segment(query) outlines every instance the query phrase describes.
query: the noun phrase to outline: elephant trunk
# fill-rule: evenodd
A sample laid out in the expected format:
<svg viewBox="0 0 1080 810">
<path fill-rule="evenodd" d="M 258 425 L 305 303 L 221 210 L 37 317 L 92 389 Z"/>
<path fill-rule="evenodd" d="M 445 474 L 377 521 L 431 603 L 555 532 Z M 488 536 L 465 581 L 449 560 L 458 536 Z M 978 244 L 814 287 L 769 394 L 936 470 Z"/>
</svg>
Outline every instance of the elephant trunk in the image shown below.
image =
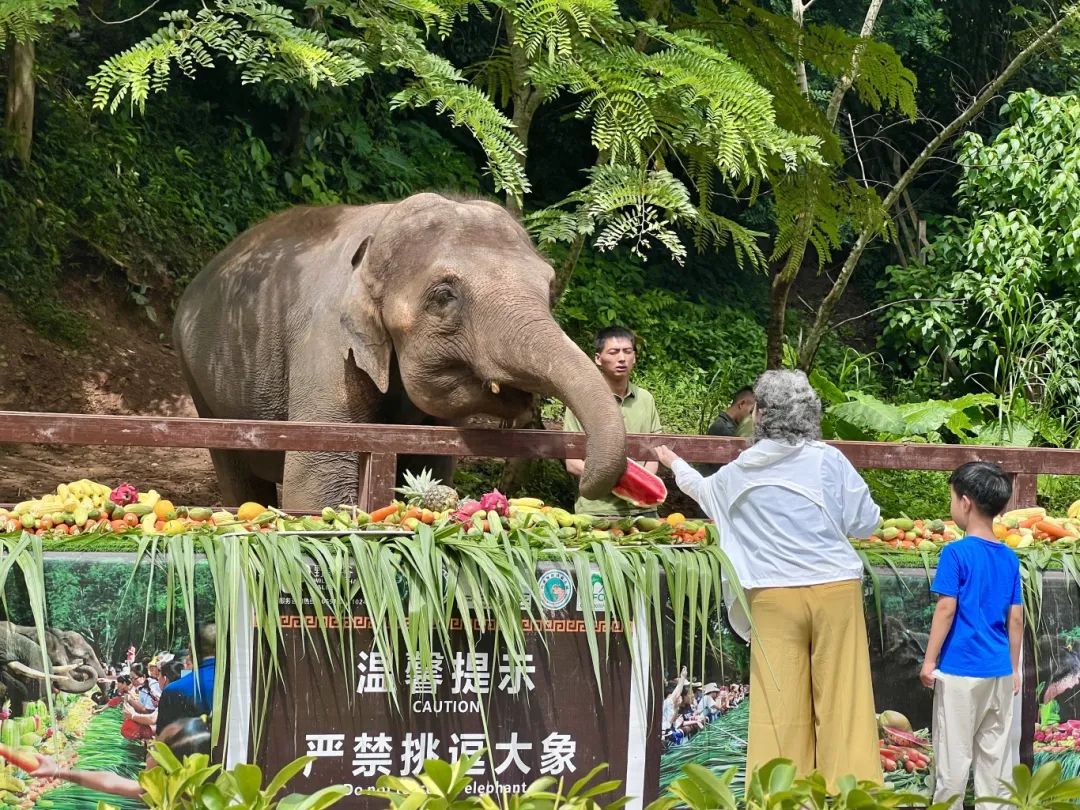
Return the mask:
<svg viewBox="0 0 1080 810">
<path fill-rule="evenodd" d="M 609 387 L 596 366 L 553 321 L 548 318 L 546 323 L 530 324 L 517 340 L 502 341 L 501 345 L 513 351 L 505 356 L 499 364 L 508 378 L 535 393 L 557 396 L 577 416 L 587 437 L 585 465 L 580 481 L 580 493 L 587 498 L 601 498 L 608 495 L 626 469 L 625 428 L 618 405 Z"/>
<path fill-rule="evenodd" d="M 77 667 L 69 674 L 53 679 L 62 691 L 74 694 L 82 694 L 90 691 L 96 686 L 99 675 L 92 666 L 82 665 Z"/>
</svg>

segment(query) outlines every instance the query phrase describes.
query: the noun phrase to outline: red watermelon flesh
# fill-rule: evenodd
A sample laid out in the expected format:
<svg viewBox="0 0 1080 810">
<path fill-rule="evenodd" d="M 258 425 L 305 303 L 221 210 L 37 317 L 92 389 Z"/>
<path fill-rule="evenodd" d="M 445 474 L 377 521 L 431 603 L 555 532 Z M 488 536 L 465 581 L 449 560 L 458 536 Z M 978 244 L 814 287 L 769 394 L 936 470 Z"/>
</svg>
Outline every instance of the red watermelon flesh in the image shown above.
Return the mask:
<svg viewBox="0 0 1080 810">
<path fill-rule="evenodd" d="M 639 507 L 653 507 L 663 503 L 667 495 L 666 487 L 661 479 L 633 461 L 628 459 L 627 468 L 612 491 L 614 495 Z"/>
</svg>

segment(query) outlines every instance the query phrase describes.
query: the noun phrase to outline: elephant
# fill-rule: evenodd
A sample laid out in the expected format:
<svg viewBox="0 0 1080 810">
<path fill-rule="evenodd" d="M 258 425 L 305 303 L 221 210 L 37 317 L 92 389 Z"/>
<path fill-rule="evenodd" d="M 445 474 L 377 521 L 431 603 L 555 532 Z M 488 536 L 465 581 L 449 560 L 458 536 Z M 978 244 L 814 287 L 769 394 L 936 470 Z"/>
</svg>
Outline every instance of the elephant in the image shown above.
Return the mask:
<svg viewBox="0 0 1080 810">
<path fill-rule="evenodd" d="M 554 273 L 515 218 L 495 203 L 424 193 L 394 203 L 289 208 L 240 234 L 193 279 L 177 304 L 172 341 L 199 416 L 209 418 L 388 424 L 459 424 L 482 413 L 511 421 L 529 411 L 535 394 L 559 396 L 579 417 L 587 436 L 585 469 L 579 483 L 583 495 L 597 497 L 610 491 L 626 467 L 625 432 L 617 404 L 594 362 L 559 328 L 552 315 Z M 281 506 L 294 511 L 355 501 L 360 470 L 356 453 L 297 451 L 282 452 L 210 450 L 225 503 L 278 503 L 276 484 L 281 484 Z M 418 473 L 417 460 L 398 458 L 404 464 Z M 423 466 L 447 470 L 434 459 Z"/>
<path fill-rule="evenodd" d="M 69 692 L 81 692 L 89 690 L 101 678 L 105 677 L 107 671 L 89 641 L 78 631 L 45 628 L 46 649 L 53 669 L 64 667 L 68 668 L 66 677 L 72 686 L 78 687 L 63 689 Z M 36 628 L 29 626 L 16 626 L 18 632 L 36 643 L 38 640 Z"/>
<path fill-rule="evenodd" d="M 21 714 L 25 703 L 45 697 L 45 661 L 35 628 L 0 620 L 0 700 L 10 700 L 14 715 Z M 52 684 L 61 691 L 78 694 L 86 693 L 96 686 L 98 678 L 105 674 L 95 652 L 81 635 L 72 631 L 59 631 L 46 629 L 46 640 Z"/>
</svg>

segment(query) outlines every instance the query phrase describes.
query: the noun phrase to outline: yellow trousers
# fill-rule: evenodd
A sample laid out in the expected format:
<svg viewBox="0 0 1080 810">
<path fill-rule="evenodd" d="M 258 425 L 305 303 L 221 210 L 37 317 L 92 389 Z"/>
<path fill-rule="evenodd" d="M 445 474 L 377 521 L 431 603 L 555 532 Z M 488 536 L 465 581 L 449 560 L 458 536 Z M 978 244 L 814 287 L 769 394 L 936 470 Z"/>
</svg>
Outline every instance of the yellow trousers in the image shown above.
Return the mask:
<svg viewBox="0 0 1080 810">
<path fill-rule="evenodd" d="M 850 774 L 861 780 L 882 781 L 861 582 L 850 580 L 811 586 L 755 589 L 748 594 L 753 631 L 751 644 L 750 707 L 747 773 L 777 756 L 792 760 L 800 777 L 817 768 L 824 776 L 830 788 L 835 790 L 838 777 Z"/>
</svg>

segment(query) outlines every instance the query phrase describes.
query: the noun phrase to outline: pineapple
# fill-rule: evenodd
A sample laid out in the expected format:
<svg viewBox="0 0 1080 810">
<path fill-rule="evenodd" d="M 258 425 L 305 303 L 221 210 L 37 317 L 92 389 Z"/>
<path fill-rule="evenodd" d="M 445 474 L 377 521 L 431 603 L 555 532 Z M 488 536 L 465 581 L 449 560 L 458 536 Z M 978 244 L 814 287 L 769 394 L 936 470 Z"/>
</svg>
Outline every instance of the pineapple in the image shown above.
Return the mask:
<svg viewBox="0 0 1080 810">
<path fill-rule="evenodd" d="M 419 475 L 415 475 L 408 471 L 404 473 L 405 485 L 394 490 L 406 498 L 409 505 L 416 506 L 436 512 L 443 512 L 452 510 L 457 508 L 459 500 L 458 492 L 451 487 L 442 484 L 440 479 L 433 479 L 431 470 L 424 468 Z"/>
</svg>

